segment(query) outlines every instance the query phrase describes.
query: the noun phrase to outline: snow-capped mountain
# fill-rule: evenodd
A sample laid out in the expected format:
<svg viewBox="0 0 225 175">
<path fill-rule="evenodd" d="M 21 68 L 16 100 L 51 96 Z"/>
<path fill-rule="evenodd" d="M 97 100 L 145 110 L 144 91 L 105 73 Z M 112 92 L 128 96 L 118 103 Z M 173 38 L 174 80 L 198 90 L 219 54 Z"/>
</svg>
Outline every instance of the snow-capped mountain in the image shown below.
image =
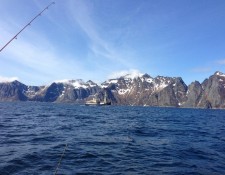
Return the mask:
<svg viewBox="0 0 225 175">
<path fill-rule="evenodd" d="M 38 93 L 40 94 L 33 99 L 35 100 L 53 102 L 73 102 L 82 103 L 87 98 L 91 95 L 95 94 L 99 92 L 100 88 L 97 84 L 89 80 L 90 81 L 84 82 L 83 80 L 79 79 L 75 80 L 68 80 L 56 81 L 42 89 L 41 93 Z"/>
<path fill-rule="evenodd" d="M 116 98 L 121 104 L 138 105 L 164 106 L 177 106 L 185 101 L 185 94 L 187 90 L 187 87 L 181 78 L 174 78 L 168 77 L 158 76 L 154 78 L 147 74 L 141 74 L 143 75 L 133 77 L 133 76 L 128 75 L 115 79 L 111 79 L 102 83 L 102 87 L 111 89 L 111 90 Z"/>
<path fill-rule="evenodd" d="M 109 79 L 100 85 L 90 80 L 86 82 L 80 79 L 74 80 L 63 80 L 57 81 L 45 86 L 28 86 L 16 80 L 11 82 L 4 82 L 0 83 L 0 101 L 31 101 L 54 102 L 62 102 L 79 103 L 83 104 L 87 100 L 96 97 L 103 100 L 105 93 L 112 104 L 121 105 L 167 106 L 182 107 L 212 108 L 225 108 L 225 74 L 217 71 L 207 79 L 200 83 L 198 81 L 192 82 L 188 87 L 180 77 L 166 77 L 162 76 L 152 77 L 150 75 L 137 73 L 124 75 L 117 78 Z"/>
<path fill-rule="evenodd" d="M 98 85 L 90 80 L 86 82 L 85 83 L 82 79 L 79 79 L 75 80 L 62 80 L 56 81 L 54 82 L 60 84 L 60 83 L 65 85 L 65 86 L 67 85 L 72 87 L 76 89 L 84 88 L 85 89 L 98 86 Z"/>
</svg>

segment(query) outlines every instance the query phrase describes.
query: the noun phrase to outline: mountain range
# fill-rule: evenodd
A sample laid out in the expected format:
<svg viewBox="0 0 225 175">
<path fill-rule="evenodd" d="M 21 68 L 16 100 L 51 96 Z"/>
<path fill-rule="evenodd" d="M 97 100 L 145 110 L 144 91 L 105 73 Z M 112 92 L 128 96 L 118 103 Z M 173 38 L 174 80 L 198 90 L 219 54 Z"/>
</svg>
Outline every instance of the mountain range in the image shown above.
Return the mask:
<svg viewBox="0 0 225 175">
<path fill-rule="evenodd" d="M 192 82 L 191 84 L 187 86 L 181 77 L 166 77 L 162 76 L 152 77 L 147 74 L 141 74 L 134 76 L 130 74 L 113 79 L 108 80 L 99 85 L 90 80 L 86 82 L 80 79 L 74 80 L 69 80 L 57 81 L 45 86 L 28 86 L 16 80 L 11 82 L 0 82 L 0 101 L 4 102 L 7 101 L 28 101 L 51 102 L 57 102 L 70 103 L 83 104 L 88 100 L 95 98 L 102 100 L 104 99 L 104 95 L 106 94 L 108 100 L 114 105 L 129 105 L 173 107 L 200 108 L 225 108 L 225 74 L 218 71 L 212 75 L 201 83 L 197 81 Z"/>
</svg>

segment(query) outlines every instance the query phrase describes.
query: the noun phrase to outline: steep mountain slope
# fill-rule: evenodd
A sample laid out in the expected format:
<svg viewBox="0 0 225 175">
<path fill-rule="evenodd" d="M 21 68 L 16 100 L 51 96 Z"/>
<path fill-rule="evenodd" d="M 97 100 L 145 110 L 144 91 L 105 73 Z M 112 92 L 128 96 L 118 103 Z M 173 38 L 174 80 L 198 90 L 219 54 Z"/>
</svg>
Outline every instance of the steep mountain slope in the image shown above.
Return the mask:
<svg viewBox="0 0 225 175">
<path fill-rule="evenodd" d="M 0 101 L 26 101 L 27 99 L 27 95 L 26 97 L 25 93 L 27 90 L 27 86 L 19 82 L 19 81 L 16 80 L 12 82 L 6 82 L 0 83 Z"/>
<path fill-rule="evenodd" d="M 48 86 L 47 86 L 39 92 L 36 98 L 38 101 L 53 102 L 70 102 L 83 103 L 85 98 L 89 97 L 91 95 L 95 94 L 100 90 L 99 86 L 95 83 L 91 81 L 85 82 L 87 83 L 84 82 L 80 79 L 76 80 L 71 80 L 59 81 L 55 82 Z"/>
<path fill-rule="evenodd" d="M 134 74 L 136 75 L 129 74 L 113 79 L 108 80 L 99 85 L 89 80 L 85 83 L 82 79 L 57 81 L 45 86 L 28 86 L 18 81 L 0 83 L 0 101 L 30 101 L 53 102 L 64 102 L 84 104 L 88 100 L 95 98 L 103 100 L 105 95 L 106 95 L 108 101 L 115 105 L 127 105 L 160 106 L 186 107 L 195 108 L 225 108 L 225 74 L 216 71 L 215 74 L 206 79 L 201 84 L 198 81 L 192 82 L 188 87 L 180 77 L 168 77 L 158 76 L 154 78 L 147 74 Z"/>
<path fill-rule="evenodd" d="M 203 91 L 202 86 L 198 81 L 194 81 L 196 82 L 192 82 L 188 87 L 188 90 L 186 95 L 187 97 L 187 99 L 183 105 L 183 107 L 188 107 L 192 108 L 194 107 L 198 107 L 198 105 L 202 96 Z"/>
<path fill-rule="evenodd" d="M 225 74 L 224 74 L 220 72 L 215 72 L 215 74 L 211 76 L 202 83 L 202 88 L 203 90 L 201 98 L 199 103 L 197 107 L 212 108 L 225 108 Z"/>
<path fill-rule="evenodd" d="M 130 105 L 139 105 L 162 106 L 178 106 L 186 100 L 186 95 L 187 87 L 181 78 L 177 78 L 165 77 L 160 76 L 153 78 L 147 74 L 139 75 L 140 76 L 133 77 L 129 75 L 123 76 L 117 79 L 111 79 L 103 83 L 102 82 L 102 87 L 106 87 L 110 89 L 117 100 L 117 104 Z"/>
<path fill-rule="evenodd" d="M 79 79 L 80 80 L 72 80 L 53 82 L 52 84 L 45 86 L 27 86 L 17 81 L 10 82 L 4 83 L 0 83 L 0 101 L 24 101 L 28 100 L 31 101 L 52 102 L 71 102 L 84 103 L 85 98 L 89 97 L 90 95 L 95 94 L 100 91 L 100 87 L 95 83 L 91 81 L 86 82 L 86 83 Z"/>
</svg>

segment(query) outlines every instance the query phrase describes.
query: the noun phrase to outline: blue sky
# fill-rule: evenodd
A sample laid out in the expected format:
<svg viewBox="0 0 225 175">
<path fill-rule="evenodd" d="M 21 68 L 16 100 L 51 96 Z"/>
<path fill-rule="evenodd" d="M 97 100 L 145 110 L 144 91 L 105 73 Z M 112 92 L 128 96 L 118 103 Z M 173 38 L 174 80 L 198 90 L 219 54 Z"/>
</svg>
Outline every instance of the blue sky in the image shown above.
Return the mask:
<svg viewBox="0 0 225 175">
<path fill-rule="evenodd" d="M 55 0 L 56 4 L 46 11 L 38 18 L 14 41 L 0 53 L 0 80 L 17 79 L 22 82 L 29 85 L 38 85 L 47 84 L 55 80 L 68 79 L 83 79 L 86 81 L 90 79 L 99 83 L 111 77 L 135 70 L 143 73 L 147 73 L 154 77 L 158 75 L 176 77 L 181 76 L 186 83 L 188 84 L 195 80 L 202 81 L 218 70 L 225 73 L 225 0 L 219 0 L 119 0 Z M 52 1 L 44 0 L 1 0 L 0 9 L 1 13 L 0 22 L 0 47 L 2 47 L 30 20 Z"/>
</svg>

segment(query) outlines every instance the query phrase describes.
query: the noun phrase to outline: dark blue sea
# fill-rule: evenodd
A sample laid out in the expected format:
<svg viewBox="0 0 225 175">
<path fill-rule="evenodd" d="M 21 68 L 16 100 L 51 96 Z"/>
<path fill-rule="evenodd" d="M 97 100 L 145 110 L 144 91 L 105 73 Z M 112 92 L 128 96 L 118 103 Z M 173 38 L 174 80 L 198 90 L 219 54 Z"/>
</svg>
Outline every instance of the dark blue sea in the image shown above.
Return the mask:
<svg viewBox="0 0 225 175">
<path fill-rule="evenodd" d="M 133 175 L 131 174 L 176 175 L 186 174 L 193 175 L 221 175 L 225 174 L 225 110 L 182 109 L 172 108 L 141 107 L 123 106 L 100 106 L 92 107 L 67 104 L 41 103 L 22 102 L 18 103 L 0 103 L 0 175 L 47 175 L 54 174 L 57 168 L 57 174 L 71 175 L 78 174 L 94 174 L 111 175 L 122 174 Z"/>
</svg>

